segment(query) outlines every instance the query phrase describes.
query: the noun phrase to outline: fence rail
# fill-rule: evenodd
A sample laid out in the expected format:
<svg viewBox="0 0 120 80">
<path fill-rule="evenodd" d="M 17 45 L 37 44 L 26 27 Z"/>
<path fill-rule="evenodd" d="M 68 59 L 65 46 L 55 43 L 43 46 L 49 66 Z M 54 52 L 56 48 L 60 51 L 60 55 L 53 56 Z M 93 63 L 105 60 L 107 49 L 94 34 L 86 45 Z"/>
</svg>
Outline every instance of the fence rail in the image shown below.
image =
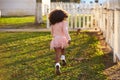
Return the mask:
<svg viewBox="0 0 120 80">
<path fill-rule="evenodd" d="M 119 49 L 120 45 L 120 8 L 114 8 L 109 5 L 111 7 L 109 7 L 105 5 L 106 6 L 101 6 L 97 4 L 88 5 L 87 3 L 87 5 L 83 4 L 69 3 L 51 3 L 51 10 L 58 8 L 61 8 L 67 11 L 69 14 L 68 23 L 69 21 L 69 28 L 76 29 L 76 28 L 87 29 L 92 29 L 96 27 L 100 28 L 100 29 L 103 33 L 104 38 L 105 36 L 105 40 L 110 46 L 113 50 L 113 61 L 116 62 L 117 62 L 118 59 L 120 62 L 120 47 Z M 49 23 L 47 19 L 47 28 L 49 28 Z M 111 5 L 113 5 L 112 3 Z"/>
<path fill-rule="evenodd" d="M 68 12 L 69 16 L 68 20 L 69 24 L 69 28 L 76 29 L 76 28 L 87 29 L 92 29 L 98 25 L 95 23 L 99 23 L 96 21 L 98 20 L 94 18 L 98 17 L 96 16 L 96 12 L 94 11 L 99 10 L 99 5 L 97 4 L 91 4 L 87 5 L 85 4 L 71 3 L 56 2 L 55 3 L 51 3 L 51 9 L 49 10 L 53 10 L 58 8 L 59 9 L 63 9 Z M 47 28 L 49 28 L 49 25 L 47 25 Z M 49 23 L 48 21 L 47 23 Z"/>
</svg>

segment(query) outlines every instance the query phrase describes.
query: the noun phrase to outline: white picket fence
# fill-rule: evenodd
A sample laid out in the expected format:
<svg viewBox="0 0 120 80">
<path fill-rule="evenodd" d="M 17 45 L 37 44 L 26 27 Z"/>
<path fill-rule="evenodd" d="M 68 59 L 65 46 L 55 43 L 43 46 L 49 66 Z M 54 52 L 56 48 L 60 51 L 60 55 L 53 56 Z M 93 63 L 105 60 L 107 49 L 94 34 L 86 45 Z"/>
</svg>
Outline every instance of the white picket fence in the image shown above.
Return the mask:
<svg viewBox="0 0 120 80">
<path fill-rule="evenodd" d="M 106 40 L 106 42 L 110 45 L 113 50 L 113 62 L 115 62 L 120 61 L 120 0 L 116 0 L 112 1 L 114 0 L 109 0 L 109 1 L 106 5 L 106 6 L 101 8 L 99 19 L 100 19 L 99 22 L 100 26 L 99 24 L 99 27 L 102 31 Z"/>
<path fill-rule="evenodd" d="M 69 28 L 75 29 L 79 28 L 84 29 L 92 29 L 97 27 L 98 29 L 99 27 L 102 32 L 103 32 L 103 36 L 105 37 L 105 42 L 106 40 L 107 44 L 109 44 L 113 51 L 113 62 L 115 62 L 120 61 L 120 0 L 114 0 L 114 3 L 113 0 L 109 0 L 109 2 L 108 2 L 102 6 L 101 6 L 97 4 L 87 5 L 89 4 L 84 4 L 68 3 L 51 3 L 51 10 L 58 8 L 61 8 L 65 10 L 69 13 L 68 22 L 69 20 Z M 49 28 L 50 24 L 49 26 L 49 22 L 47 19 L 47 28 Z"/>
<path fill-rule="evenodd" d="M 92 29 L 98 26 L 97 25 L 96 23 L 98 23 L 96 18 L 97 18 L 96 12 L 94 11 L 98 10 L 99 7 L 98 6 L 100 5 L 96 4 L 89 4 L 87 5 L 85 4 L 71 3 L 55 2 L 57 3 L 51 3 L 51 10 L 53 10 L 57 8 L 58 10 L 58 8 L 63 9 L 68 12 L 69 15 L 68 20 L 69 24 L 69 28 L 74 29 L 78 28 L 85 29 Z M 49 28 L 49 23 L 47 19 L 48 26 L 47 24 L 47 28 Z"/>
</svg>

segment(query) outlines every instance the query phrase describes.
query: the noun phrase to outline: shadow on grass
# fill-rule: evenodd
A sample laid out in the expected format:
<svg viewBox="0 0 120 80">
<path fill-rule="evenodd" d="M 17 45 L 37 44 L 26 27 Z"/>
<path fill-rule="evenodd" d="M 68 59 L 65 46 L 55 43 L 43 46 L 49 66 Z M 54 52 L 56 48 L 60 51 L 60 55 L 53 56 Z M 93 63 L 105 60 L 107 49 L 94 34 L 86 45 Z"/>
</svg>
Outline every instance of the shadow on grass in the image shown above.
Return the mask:
<svg viewBox="0 0 120 80">
<path fill-rule="evenodd" d="M 30 33 L 29 35 L 34 35 L 36 36 L 32 37 L 34 39 L 35 37 L 35 40 L 28 39 L 28 45 L 25 45 L 23 41 L 21 45 L 24 45 L 19 47 L 15 46 L 17 47 L 17 51 L 10 55 L 11 54 L 3 54 L 1 58 L 8 58 L 3 60 L 5 60 L 5 61 L 9 60 L 9 61 L 5 63 L 2 61 L 4 63 L 1 69 L 0 75 L 2 72 L 4 76 L 6 74 L 7 77 L 3 76 L 2 78 L 4 79 L 17 80 L 29 80 L 29 79 L 33 80 L 37 79 L 35 80 L 105 80 L 105 77 L 103 73 L 102 75 L 102 71 L 106 68 L 105 67 L 103 60 L 104 55 L 97 45 L 98 45 L 98 40 L 93 36 L 91 36 L 87 34 L 84 35 L 84 39 L 80 33 L 78 36 L 73 35 L 76 33 L 72 32 L 70 33 L 72 38 L 72 40 L 71 44 L 66 50 L 67 55 L 66 53 L 67 66 L 63 67 L 63 65 L 61 68 L 62 74 L 58 76 L 55 75 L 54 69 L 54 56 L 55 58 L 54 52 L 49 50 L 49 44 L 51 39 L 50 34 L 51 33 L 47 33 L 43 32 L 45 33 L 41 33 L 35 34 L 37 33 Z M 21 52 L 18 54 L 16 54 L 19 49 L 21 50 L 21 48 L 23 48 Z M 26 36 L 27 38 L 28 34 L 25 33 L 24 33 L 24 37 Z M 38 34 L 41 36 L 44 36 L 44 40 L 43 37 L 38 37 Z M 9 50 L 12 52 L 15 50 L 13 49 Z M 79 59 L 77 58 L 83 58 L 85 59 L 83 60 Z M 11 57 L 9 58 L 5 57 L 7 56 Z M 7 71 L 3 71 L 4 69 L 9 71 Z M 16 41 L 13 40 L 15 43 L 16 44 Z M 24 52 L 24 48 L 26 49 Z M 74 58 L 76 58 L 79 60 L 77 60 Z M 25 39 L 23 37 L 23 40 Z M 33 42 L 33 44 L 30 43 Z M 7 48 L 9 46 L 8 44 Z M 8 43 L 3 43 L 6 44 Z M 7 52 L 9 52 L 8 50 Z M 5 51 L 4 53 L 6 53 Z M 6 73 L 8 72 L 8 74 Z"/>
</svg>

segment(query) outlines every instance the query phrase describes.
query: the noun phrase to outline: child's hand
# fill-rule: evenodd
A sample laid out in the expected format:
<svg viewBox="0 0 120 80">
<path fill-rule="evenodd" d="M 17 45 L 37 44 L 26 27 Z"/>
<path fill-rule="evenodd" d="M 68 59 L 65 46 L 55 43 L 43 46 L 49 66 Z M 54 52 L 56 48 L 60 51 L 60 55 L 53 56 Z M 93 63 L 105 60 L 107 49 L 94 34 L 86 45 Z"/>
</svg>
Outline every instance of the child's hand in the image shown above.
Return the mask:
<svg viewBox="0 0 120 80">
<path fill-rule="evenodd" d="M 69 45 L 71 42 L 71 40 L 69 40 L 68 43 Z"/>
</svg>

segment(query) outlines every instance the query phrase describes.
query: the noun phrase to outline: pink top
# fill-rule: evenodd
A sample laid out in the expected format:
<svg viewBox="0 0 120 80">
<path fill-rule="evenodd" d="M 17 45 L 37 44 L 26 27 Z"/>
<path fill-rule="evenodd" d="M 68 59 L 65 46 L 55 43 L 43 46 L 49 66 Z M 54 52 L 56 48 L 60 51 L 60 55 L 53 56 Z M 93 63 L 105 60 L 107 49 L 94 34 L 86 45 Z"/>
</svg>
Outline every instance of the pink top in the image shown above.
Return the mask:
<svg viewBox="0 0 120 80">
<path fill-rule="evenodd" d="M 68 22 L 67 21 L 63 21 L 61 22 L 54 24 L 56 25 L 51 25 L 51 33 L 54 38 L 57 37 L 66 37 L 68 39 L 66 40 L 71 40 L 71 38 L 68 32 Z"/>
</svg>

